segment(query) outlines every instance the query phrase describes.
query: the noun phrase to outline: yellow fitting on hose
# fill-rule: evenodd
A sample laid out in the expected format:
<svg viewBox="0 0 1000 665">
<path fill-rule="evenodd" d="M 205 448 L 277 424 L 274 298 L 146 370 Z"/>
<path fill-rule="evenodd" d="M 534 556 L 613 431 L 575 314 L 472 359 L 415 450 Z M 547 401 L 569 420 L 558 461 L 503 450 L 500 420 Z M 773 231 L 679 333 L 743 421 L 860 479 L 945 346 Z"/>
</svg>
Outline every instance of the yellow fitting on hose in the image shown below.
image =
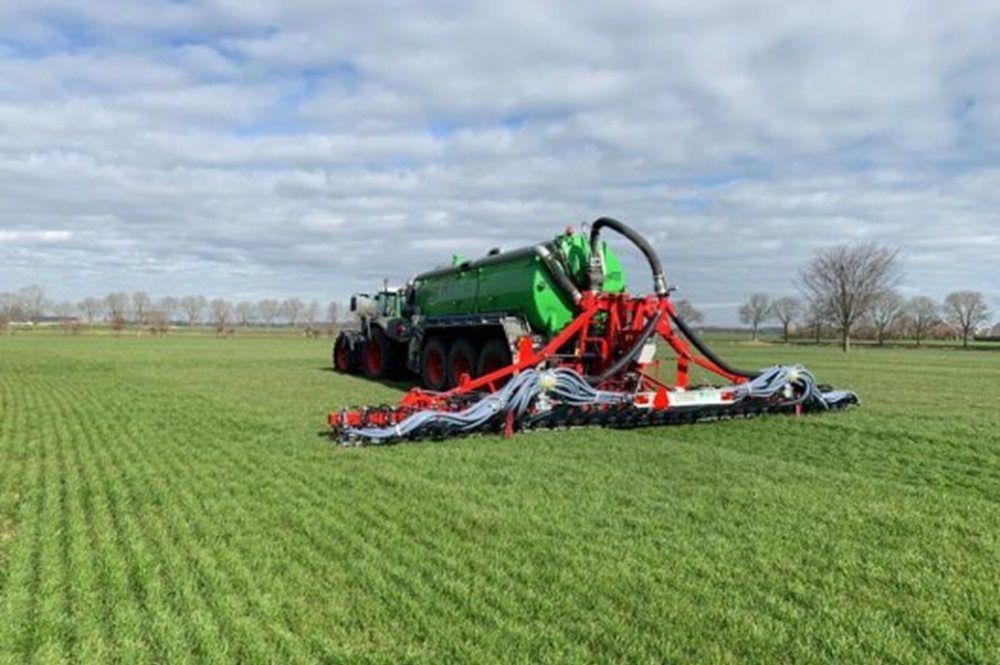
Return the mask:
<svg viewBox="0 0 1000 665">
<path fill-rule="evenodd" d="M 542 371 L 539 376 L 539 384 L 544 391 L 549 391 L 555 388 L 558 382 L 556 374 L 550 371 Z"/>
</svg>

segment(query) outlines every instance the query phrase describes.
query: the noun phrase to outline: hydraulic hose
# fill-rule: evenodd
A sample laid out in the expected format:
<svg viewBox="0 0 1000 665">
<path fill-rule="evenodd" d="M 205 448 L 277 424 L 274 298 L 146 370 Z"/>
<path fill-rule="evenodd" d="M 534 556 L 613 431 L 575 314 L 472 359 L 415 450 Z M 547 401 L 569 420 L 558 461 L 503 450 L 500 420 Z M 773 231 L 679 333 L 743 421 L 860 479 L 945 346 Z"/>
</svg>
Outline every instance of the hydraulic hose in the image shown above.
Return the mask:
<svg viewBox="0 0 1000 665">
<path fill-rule="evenodd" d="M 747 378 L 752 379 L 758 376 L 760 372 L 736 368 L 728 364 L 715 354 L 687 324 L 678 314 L 671 314 L 670 317 L 673 322 L 685 337 L 707 358 L 719 367 L 731 374 Z"/>
<path fill-rule="evenodd" d="M 600 250 L 599 240 L 601 228 L 608 227 L 623 235 L 639 248 L 645 256 L 652 272 L 654 291 L 657 295 L 665 295 L 669 292 L 660 260 L 651 246 L 639 233 L 624 223 L 609 217 L 602 217 L 594 222 L 591 227 L 590 241 L 591 249 L 591 288 L 598 291 L 603 284 L 604 272 L 603 255 Z"/>
<path fill-rule="evenodd" d="M 540 244 L 533 247 L 534 250 L 551 276 L 562 289 L 572 300 L 574 305 L 578 305 L 582 299 L 582 294 L 576 286 L 560 266 L 553 254 L 546 245 Z"/>
<path fill-rule="evenodd" d="M 658 310 L 654 316 L 649 320 L 634 344 L 629 351 L 598 376 L 589 376 L 585 377 L 586 381 L 591 385 L 598 385 L 617 373 L 623 369 L 626 365 L 632 361 L 655 331 L 662 316 L 662 310 Z"/>
</svg>

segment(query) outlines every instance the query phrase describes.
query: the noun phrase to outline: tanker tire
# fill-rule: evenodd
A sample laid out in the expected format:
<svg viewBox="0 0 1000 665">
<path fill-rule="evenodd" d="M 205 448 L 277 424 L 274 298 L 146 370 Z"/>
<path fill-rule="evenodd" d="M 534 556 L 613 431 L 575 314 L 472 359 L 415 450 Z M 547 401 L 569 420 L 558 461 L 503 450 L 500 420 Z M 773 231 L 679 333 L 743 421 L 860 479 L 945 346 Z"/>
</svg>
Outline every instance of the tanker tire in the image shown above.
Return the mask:
<svg viewBox="0 0 1000 665">
<path fill-rule="evenodd" d="M 437 336 L 432 336 L 425 341 L 421 350 L 420 365 L 421 382 L 424 388 L 433 391 L 442 391 L 446 389 L 447 383 L 447 365 L 448 349 L 443 339 Z"/>
<path fill-rule="evenodd" d="M 448 353 L 448 388 L 460 386 L 462 374 L 468 375 L 470 379 L 476 377 L 477 359 L 476 347 L 467 337 L 459 337 L 452 344 Z"/>
<path fill-rule="evenodd" d="M 363 368 L 366 378 L 373 380 L 384 380 L 393 376 L 394 369 L 393 364 L 394 356 L 391 342 L 380 328 L 373 327 L 371 337 L 362 347 L 362 354 Z"/>
<path fill-rule="evenodd" d="M 476 370 L 476 376 L 480 377 L 493 372 L 510 365 L 512 361 L 509 345 L 505 339 L 498 337 L 494 337 L 487 340 L 480 352 Z M 506 378 L 499 383 L 505 383 Z"/>
</svg>

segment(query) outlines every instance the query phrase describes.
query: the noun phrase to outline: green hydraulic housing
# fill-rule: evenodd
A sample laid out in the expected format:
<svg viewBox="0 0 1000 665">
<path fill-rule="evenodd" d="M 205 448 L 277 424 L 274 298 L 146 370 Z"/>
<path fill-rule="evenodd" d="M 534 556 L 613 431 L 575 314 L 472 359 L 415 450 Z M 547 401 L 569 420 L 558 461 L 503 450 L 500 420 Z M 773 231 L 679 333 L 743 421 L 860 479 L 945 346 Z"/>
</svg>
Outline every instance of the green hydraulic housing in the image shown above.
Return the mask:
<svg viewBox="0 0 1000 665">
<path fill-rule="evenodd" d="M 444 317 L 499 314 L 521 316 L 535 333 L 547 336 L 555 335 L 570 323 L 578 313 L 574 297 L 591 286 L 591 246 L 588 236 L 567 231 L 549 242 L 508 252 L 491 251 L 486 257 L 470 261 L 455 256 L 453 265 L 418 275 L 413 278 L 413 303 L 420 315 L 428 317 Z M 626 291 L 626 279 L 619 260 L 603 241 L 599 245 L 603 260 L 603 278 L 600 290 L 606 293 L 620 293 Z"/>
</svg>

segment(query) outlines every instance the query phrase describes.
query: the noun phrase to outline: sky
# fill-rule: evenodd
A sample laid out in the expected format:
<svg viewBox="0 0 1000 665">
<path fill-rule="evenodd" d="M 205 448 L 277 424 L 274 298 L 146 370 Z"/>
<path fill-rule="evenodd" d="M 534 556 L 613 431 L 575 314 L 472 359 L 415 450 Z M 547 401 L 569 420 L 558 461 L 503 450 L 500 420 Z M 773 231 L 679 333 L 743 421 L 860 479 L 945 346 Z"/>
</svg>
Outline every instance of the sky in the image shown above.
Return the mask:
<svg viewBox="0 0 1000 665">
<path fill-rule="evenodd" d="M 787 0 L 618 1 L 554 0 L 375 2 L 220 0 L 13 0 L 0 3 L 0 293 L 39 283 L 53 300 L 75 300 L 119 290 L 240 300 L 295 297 L 327 303 L 450 262 L 453 253 L 476 257 L 493 247 L 516 248 L 548 239 L 567 227 L 610 215 L 633 226 L 652 241 L 678 298 L 687 298 L 715 324 L 735 323 L 737 306 L 752 292 L 795 295 L 794 276 L 820 248 L 843 242 L 872 242 L 899 247 L 904 271 L 900 292 L 941 299 L 950 291 L 969 288 L 1000 299 L 996 261 L 1000 253 L 1000 2 L 913 0 L 794 2 Z M 653 286 L 637 252 L 608 236 L 625 261 L 632 292 L 647 293 Z"/>
</svg>

